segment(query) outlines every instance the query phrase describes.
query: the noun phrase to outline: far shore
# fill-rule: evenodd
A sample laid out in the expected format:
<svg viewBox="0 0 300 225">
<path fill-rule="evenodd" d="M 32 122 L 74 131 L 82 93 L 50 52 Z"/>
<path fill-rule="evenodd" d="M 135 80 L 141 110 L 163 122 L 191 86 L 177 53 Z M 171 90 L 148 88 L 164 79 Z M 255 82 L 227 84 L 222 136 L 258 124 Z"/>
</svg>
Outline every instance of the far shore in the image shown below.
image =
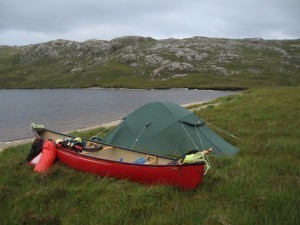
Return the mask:
<svg viewBox="0 0 300 225">
<path fill-rule="evenodd" d="M 68 131 L 64 131 L 61 133 L 67 133 L 84 131 L 96 129 L 102 127 L 109 127 L 116 126 L 122 122 L 122 120 L 117 120 L 113 121 L 89 127 L 81 128 L 73 130 Z M 16 146 L 26 144 L 33 142 L 34 138 L 29 138 L 27 139 L 19 140 L 8 142 L 0 142 L 0 152 L 6 149 L 7 148 Z M 207 101 L 200 101 L 198 102 L 194 102 L 185 104 L 181 104 L 182 107 L 188 107 L 194 105 L 198 105 L 203 104 L 209 102 Z"/>
<path fill-rule="evenodd" d="M 78 87 L 77 88 L 71 87 L 36 87 L 6 88 L 0 88 L 0 90 L 46 90 L 73 89 L 77 89 L 96 90 L 150 90 L 148 91 L 157 90 L 170 90 L 174 89 L 181 90 L 179 89 L 188 90 L 198 90 L 217 91 L 241 91 L 249 89 L 250 88 L 244 87 L 225 87 L 219 86 L 221 87 L 217 87 L 211 86 L 213 87 L 164 87 L 158 88 L 160 87 L 152 88 L 133 88 L 125 87 L 121 88 L 117 87 Z"/>
</svg>

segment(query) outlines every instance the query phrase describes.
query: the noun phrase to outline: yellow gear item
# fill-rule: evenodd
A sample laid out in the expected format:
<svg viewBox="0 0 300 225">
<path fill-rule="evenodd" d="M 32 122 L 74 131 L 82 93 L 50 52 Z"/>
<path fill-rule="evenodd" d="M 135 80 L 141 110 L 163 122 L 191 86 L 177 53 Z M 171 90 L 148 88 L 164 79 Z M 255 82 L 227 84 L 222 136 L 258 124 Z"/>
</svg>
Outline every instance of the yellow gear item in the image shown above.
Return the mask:
<svg viewBox="0 0 300 225">
<path fill-rule="evenodd" d="M 212 151 L 212 149 L 208 149 L 210 150 L 194 153 L 196 154 L 190 154 L 185 156 L 185 157 L 180 164 L 191 164 L 199 162 L 205 162 L 205 171 L 204 176 L 210 168 L 211 167 L 209 162 L 208 159 L 207 154 Z"/>
<path fill-rule="evenodd" d="M 77 137 L 73 140 L 78 142 L 81 143 L 82 141 L 83 140 L 79 137 Z"/>
</svg>

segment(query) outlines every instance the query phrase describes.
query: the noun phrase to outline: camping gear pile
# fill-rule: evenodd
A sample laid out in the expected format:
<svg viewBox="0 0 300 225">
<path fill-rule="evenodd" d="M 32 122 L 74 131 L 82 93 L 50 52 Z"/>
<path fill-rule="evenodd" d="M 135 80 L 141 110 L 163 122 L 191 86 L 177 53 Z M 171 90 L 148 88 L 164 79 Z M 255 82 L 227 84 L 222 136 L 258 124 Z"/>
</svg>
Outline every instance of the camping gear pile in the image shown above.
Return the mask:
<svg viewBox="0 0 300 225">
<path fill-rule="evenodd" d="M 233 155 L 239 150 L 228 143 L 206 126 L 206 123 L 194 113 L 178 105 L 168 102 L 153 102 L 139 108 L 127 116 L 120 125 L 116 127 L 99 142 L 99 139 L 84 140 L 80 138 L 71 136 L 48 130 L 41 126 L 33 125 L 32 128 L 35 138 L 30 156 L 27 160 L 36 165 L 34 171 L 40 172 L 44 172 L 48 170 L 56 158 L 66 165 L 78 170 L 98 174 L 102 176 L 108 176 L 135 181 L 140 183 L 149 184 L 163 184 L 176 186 L 185 189 L 195 189 L 200 183 L 203 176 L 210 167 L 207 156 L 210 152 L 215 155 Z"/>
</svg>

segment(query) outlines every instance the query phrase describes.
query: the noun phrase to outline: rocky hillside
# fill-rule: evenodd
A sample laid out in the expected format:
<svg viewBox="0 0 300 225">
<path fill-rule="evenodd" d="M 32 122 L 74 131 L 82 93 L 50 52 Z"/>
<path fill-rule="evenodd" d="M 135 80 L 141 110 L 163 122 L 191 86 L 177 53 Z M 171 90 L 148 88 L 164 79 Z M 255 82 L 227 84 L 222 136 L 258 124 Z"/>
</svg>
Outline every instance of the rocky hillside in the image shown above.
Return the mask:
<svg viewBox="0 0 300 225">
<path fill-rule="evenodd" d="M 21 46 L 0 46 L 0 88 L 10 88 L 67 87 L 90 87 L 94 86 L 111 87 L 190 87 L 195 88 L 232 87 L 241 88 L 256 85 L 300 85 L 300 39 L 294 40 L 235 39 L 226 39 L 199 37 L 183 39 L 171 39 L 157 40 L 149 38 L 134 36 L 115 38 L 111 41 L 93 40 L 79 42 L 64 40 L 58 40 L 33 45 Z"/>
</svg>

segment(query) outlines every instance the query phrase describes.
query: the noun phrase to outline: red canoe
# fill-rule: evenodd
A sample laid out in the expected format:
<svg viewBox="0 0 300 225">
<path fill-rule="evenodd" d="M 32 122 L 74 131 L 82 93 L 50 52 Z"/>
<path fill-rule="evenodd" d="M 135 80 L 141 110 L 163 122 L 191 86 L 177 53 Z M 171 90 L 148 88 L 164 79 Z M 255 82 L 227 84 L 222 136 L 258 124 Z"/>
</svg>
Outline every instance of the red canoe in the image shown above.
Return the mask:
<svg viewBox="0 0 300 225">
<path fill-rule="evenodd" d="M 166 157 L 156 156 L 121 148 L 114 146 L 110 146 L 97 142 L 86 140 L 88 146 L 95 146 L 92 148 L 84 148 L 79 151 L 76 151 L 72 148 L 62 146 L 57 148 L 57 157 L 61 162 L 70 167 L 81 171 L 98 174 L 102 176 L 114 177 L 121 179 L 126 179 L 145 184 L 162 184 L 176 186 L 185 189 L 195 189 L 200 183 L 203 176 L 205 163 L 203 162 L 185 165 L 173 164 L 174 160 Z M 33 129 L 35 139 L 41 138 L 45 140 L 50 139 L 54 140 L 74 137 L 44 129 Z"/>
</svg>

